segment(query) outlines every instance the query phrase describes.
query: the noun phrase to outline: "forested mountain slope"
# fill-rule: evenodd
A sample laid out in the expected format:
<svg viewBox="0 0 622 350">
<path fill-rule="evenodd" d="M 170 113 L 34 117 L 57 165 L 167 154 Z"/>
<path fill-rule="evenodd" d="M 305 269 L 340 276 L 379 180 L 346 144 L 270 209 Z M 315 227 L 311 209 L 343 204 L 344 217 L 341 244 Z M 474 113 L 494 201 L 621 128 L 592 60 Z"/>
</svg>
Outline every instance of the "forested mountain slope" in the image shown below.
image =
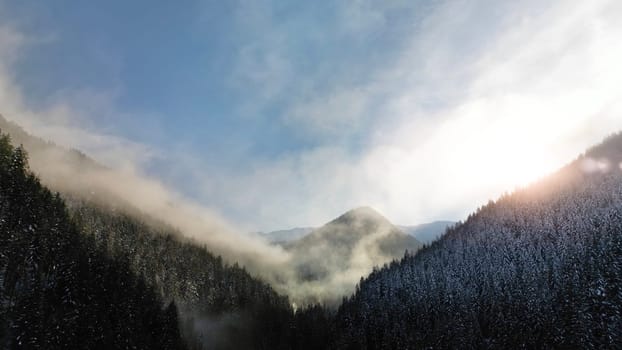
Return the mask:
<svg viewBox="0 0 622 350">
<path fill-rule="evenodd" d="M 133 271 L 143 277 L 160 295 L 168 300 L 175 300 L 179 308 L 185 337 L 194 347 L 243 349 L 248 348 L 266 348 L 275 349 L 286 346 L 292 312 L 287 297 L 279 296 L 269 285 L 252 277 L 242 268 L 237 265 L 229 266 L 198 243 L 184 239 L 179 233 L 163 224 L 155 226 L 133 216 L 78 199 L 74 198 L 69 201 L 71 214 L 82 231 L 92 236 L 97 245 L 108 252 L 114 260 L 126 261 Z"/>
<path fill-rule="evenodd" d="M 298 284 L 312 288 L 317 285 L 343 290 L 345 295 L 350 294 L 354 286 L 359 279 L 372 271 L 373 267 L 404 256 L 406 251 L 414 252 L 423 246 L 414 237 L 407 235 L 372 208 L 366 207 L 360 207 L 349 211 L 300 239 L 282 244 L 292 255 L 291 263 L 294 268 Z M 324 302 L 333 303 L 340 301 L 326 297 L 319 300 Z M 340 295 L 333 290 L 332 295 Z"/>
<path fill-rule="evenodd" d="M 622 338 L 622 133 L 609 138 L 554 175 L 485 206 L 455 227 L 428 248 L 374 272 L 362 282 L 354 295 L 343 303 L 338 312 L 332 347 L 339 349 L 383 349 L 388 348 L 411 349 L 499 349 L 538 348 L 607 349 L 620 348 Z"/>
<path fill-rule="evenodd" d="M 88 191 L 89 183 L 73 187 L 66 185 L 72 183 L 66 179 L 55 180 L 56 175 L 40 165 L 40 171 L 44 172 L 52 189 L 60 192 L 69 209 L 66 214 L 74 221 L 87 240 L 111 261 L 120 264 L 137 276 L 141 276 L 144 287 L 154 290 L 158 298 L 177 302 L 184 337 L 190 348 L 229 349 L 277 349 L 289 346 L 290 336 L 292 332 L 293 312 L 287 298 L 279 295 L 267 284 L 253 277 L 236 264 L 230 266 L 219 257 L 211 253 L 206 246 L 184 237 L 181 233 L 110 193 Z M 17 136 L 13 143 L 22 144 L 36 156 L 39 164 L 46 164 L 48 154 L 55 161 L 65 161 L 78 172 L 103 167 L 77 150 L 67 150 L 28 134 L 18 126 L 0 117 L 0 128 Z"/>
<path fill-rule="evenodd" d="M 363 207 L 351 210 L 305 236 L 297 240 L 284 244 L 287 250 L 291 251 L 301 267 L 309 270 L 307 278 L 313 279 L 323 277 L 330 270 L 341 267 L 345 268 L 356 263 L 357 253 L 371 259 L 370 267 L 384 260 L 402 257 L 406 250 L 413 252 L 419 249 L 423 245 L 414 238 L 403 232 L 372 208 Z"/>
<path fill-rule="evenodd" d="M 106 253 L 95 244 L 93 237 L 81 234 L 70 218 L 63 201 L 40 184 L 38 179 L 28 171 L 26 153 L 21 148 L 13 149 L 7 136 L 0 137 L 0 349 L 178 349 L 183 348 L 179 332 L 176 306 L 172 303 L 166 308 L 156 293 L 146 285 L 144 280 L 132 272 L 127 263 L 109 258 Z"/>
</svg>

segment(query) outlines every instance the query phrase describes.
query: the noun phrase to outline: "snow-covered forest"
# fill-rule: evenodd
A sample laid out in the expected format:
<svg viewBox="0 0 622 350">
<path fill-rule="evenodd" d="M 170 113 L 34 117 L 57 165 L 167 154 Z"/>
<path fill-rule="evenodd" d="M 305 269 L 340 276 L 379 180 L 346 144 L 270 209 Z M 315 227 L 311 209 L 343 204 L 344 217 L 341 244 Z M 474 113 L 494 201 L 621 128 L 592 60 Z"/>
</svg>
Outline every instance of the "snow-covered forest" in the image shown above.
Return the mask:
<svg viewBox="0 0 622 350">
<path fill-rule="evenodd" d="M 0 143 L 0 349 L 238 349 L 242 348 L 287 349 L 301 337 L 308 317 L 304 312 L 294 313 L 286 296 L 279 295 L 266 283 L 253 277 L 237 264 L 227 265 L 221 257 L 210 253 L 204 244 L 185 238 L 174 229 L 137 211 L 122 210 L 93 201 L 76 194 L 65 194 L 64 198 L 44 187 L 29 169 L 27 153 L 22 147 L 12 147 L 9 135 L 1 135 Z"/>
<path fill-rule="evenodd" d="M 439 240 L 419 252 L 374 272 L 362 280 L 355 295 L 345 300 L 337 315 L 331 349 L 404 349 L 435 348 L 533 349 L 540 348 L 609 349 L 618 348 L 622 342 L 622 167 L 622 133 L 611 137 L 557 173 L 531 186 L 507 195 L 479 209 L 464 222 L 452 228 Z"/>
<path fill-rule="evenodd" d="M 126 262 L 112 258 L 98 246 L 92 236 L 82 234 L 71 219 L 62 199 L 42 186 L 28 170 L 24 149 L 12 147 L 7 136 L 3 134 L 0 138 L 0 349 L 32 349 L 159 348 L 177 349 L 182 347 L 175 303 L 170 299 L 168 304 L 149 288 L 143 277 L 133 273 Z"/>
</svg>

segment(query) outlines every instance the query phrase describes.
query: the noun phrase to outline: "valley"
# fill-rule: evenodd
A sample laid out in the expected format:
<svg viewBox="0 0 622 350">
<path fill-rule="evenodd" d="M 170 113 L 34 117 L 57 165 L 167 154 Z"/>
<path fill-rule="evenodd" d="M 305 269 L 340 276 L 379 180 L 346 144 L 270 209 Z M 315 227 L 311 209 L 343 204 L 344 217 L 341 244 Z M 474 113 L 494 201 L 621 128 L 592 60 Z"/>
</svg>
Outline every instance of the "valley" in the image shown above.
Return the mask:
<svg viewBox="0 0 622 350">
<path fill-rule="evenodd" d="M 490 1 L 486 0 L 400 1 L 278 1 L 148 0 L 66 1 L 0 0 L 0 350 L 389 350 L 622 349 L 622 0 Z"/>
<path fill-rule="evenodd" d="M 561 341 L 573 348 L 588 339 L 604 346 L 613 346 L 616 333 L 610 333 L 621 320 L 619 295 L 622 267 L 619 263 L 622 228 L 622 171 L 614 164 L 622 164 L 622 134 L 615 134 L 551 176 L 478 209 L 462 223 L 443 222 L 411 228 L 396 227 L 371 207 L 355 208 L 318 228 L 279 232 L 280 237 L 289 238 L 273 245 L 288 255 L 287 265 L 273 265 L 275 269 L 257 274 L 236 262 L 230 263 L 212 252 L 208 241 L 203 242 L 125 202 L 122 198 L 98 197 L 79 188 L 60 188 L 62 197 L 54 205 L 67 208 L 70 230 L 106 261 L 123 266 L 139 286 L 125 285 L 138 293 L 148 293 L 154 302 L 171 303 L 167 311 L 179 325 L 184 346 L 191 348 L 256 348 L 260 343 L 272 348 L 305 348 L 305 344 L 329 348 L 372 347 L 433 346 L 441 339 L 448 339 L 450 346 L 551 346 Z M 9 258 L 18 251 L 11 248 L 1 255 L 19 265 L 3 263 L 4 299 L 16 293 L 27 299 L 34 293 L 47 293 L 40 276 L 62 284 L 49 269 L 68 259 L 67 253 L 53 253 L 50 265 L 31 265 L 37 260 Z M 10 129 L 27 148 L 11 148 L 5 135 L 6 161 L 17 156 L 28 177 L 27 155 L 36 163 L 43 153 L 62 149 L 31 136 L 3 119 L 3 130 Z M 48 247 L 51 238 L 46 230 L 20 233 L 33 241 L 22 248 L 24 258 Z M 26 284 L 8 284 L 13 270 L 34 268 L 34 281 Z M 2 308 L 3 322 L 16 322 L 19 302 L 10 302 Z M 20 337 L 38 337 L 52 348 L 58 338 L 42 329 L 40 333 L 24 332 Z M 5 215 L 11 213 L 14 184 L 6 174 Z M 404 231 L 420 229 L 433 240 L 425 245 Z M 542 333 L 541 338 L 530 338 L 531 330 L 522 328 L 526 320 Z M 5 225 L 4 246 L 13 247 L 11 230 Z M 35 309 L 31 315 L 54 316 L 44 309 Z M 78 156 L 79 161 L 100 167 L 86 156 Z M 74 162 L 75 151 L 64 151 L 69 162 Z M 589 167 L 595 160 L 611 166 Z M 589 319 L 576 310 L 588 310 Z M 180 337 L 166 341 L 182 344 Z M 85 317 L 92 311 L 80 311 Z M 440 235 L 439 227 L 448 231 Z M 43 183 L 49 181 L 43 172 Z"/>
</svg>

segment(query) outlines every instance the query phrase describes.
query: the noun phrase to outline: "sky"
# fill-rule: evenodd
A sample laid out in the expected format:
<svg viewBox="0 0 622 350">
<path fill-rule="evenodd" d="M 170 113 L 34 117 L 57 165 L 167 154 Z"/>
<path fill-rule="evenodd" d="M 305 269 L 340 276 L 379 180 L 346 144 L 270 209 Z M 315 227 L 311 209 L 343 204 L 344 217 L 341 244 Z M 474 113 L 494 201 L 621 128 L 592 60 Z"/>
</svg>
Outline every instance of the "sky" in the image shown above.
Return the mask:
<svg viewBox="0 0 622 350">
<path fill-rule="evenodd" d="M 622 3 L 615 0 L 571 1 L 438 0 L 434 1 L 200 1 L 107 1 L 103 2 L 0 0 L 0 113 L 34 133 L 63 145 L 80 149 L 106 165 L 131 170 L 162 184 L 181 198 L 206 207 L 243 231 L 266 231 L 301 226 L 317 226 L 356 206 L 372 206 L 396 224 L 415 224 L 437 220 L 461 220 L 485 202 L 550 173 L 608 135 L 622 129 Z"/>
</svg>

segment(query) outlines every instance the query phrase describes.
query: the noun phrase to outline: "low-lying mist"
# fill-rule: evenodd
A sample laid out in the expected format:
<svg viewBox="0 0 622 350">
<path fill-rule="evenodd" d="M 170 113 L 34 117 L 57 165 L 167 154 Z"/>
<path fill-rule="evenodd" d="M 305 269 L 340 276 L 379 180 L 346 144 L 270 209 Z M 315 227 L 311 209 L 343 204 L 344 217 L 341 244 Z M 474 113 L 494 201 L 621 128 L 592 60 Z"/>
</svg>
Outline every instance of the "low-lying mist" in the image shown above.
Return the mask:
<svg viewBox="0 0 622 350">
<path fill-rule="evenodd" d="M 207 246 L 208 250 L 223 257 L 229 263 L 239 262 L 252 274 L 270 283 L 277 292 L 289 296 L 291 301 L 297 305 L 319 302 L 331 304 L 338 302 L 342 296 L 350 294 L 361 277 L 367 275 L 375 266 L 388 262 L 397 256 L 381 251 L 378 241 L 392 231 L 390 227 L 379 227 L 370 234 L 350 244 L 347 251 L 331 248 L 335 245 L 328 239 L 324 242 L 315 242 L 313 249 L 285 249 L 278 245 L 273 245 L 260 237 L 243 233 L 214 212 L 168 188 L 164 184 L 137 171 L 135 167 L 112 168 L 101 165 L 79 151 L 65 149 L 30 135 L 22 130 L 18 125 L 2 120 L 0 127 L 3 133 L 9 133 L 14 144 L 23 146 L 28 153 L 30 166 L 46 186 L 67 196 L 74 196 L 99 203 L 111 208 L 145 216 L 178 229 L 184 236 Z M 317 270 L 319 267 L 323 271 L 312 278 L 305 278 L 300 271 L 306 269 Z"/>
</svg>

